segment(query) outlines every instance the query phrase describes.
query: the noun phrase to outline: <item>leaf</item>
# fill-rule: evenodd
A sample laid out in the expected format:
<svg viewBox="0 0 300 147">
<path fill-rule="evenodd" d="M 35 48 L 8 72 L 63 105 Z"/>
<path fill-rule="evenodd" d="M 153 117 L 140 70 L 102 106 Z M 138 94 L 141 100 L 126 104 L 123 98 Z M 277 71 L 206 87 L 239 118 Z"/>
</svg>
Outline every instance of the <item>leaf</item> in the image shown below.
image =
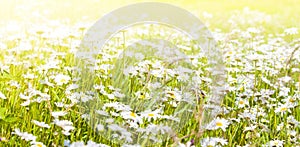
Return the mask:
<svg viewBox="0 0 300 147">
<path fill-rule="evenodd" d="M 1 75 L 1 79 L 6 79 L 10 80 L 13 79 L 13 76 L 8 72 L 4 70 L 3 74 Z"/>
<path fill-rule="evenodd" d="M 9 123 L 13 123 L 19 120 L 19 118 L 17 117 L 6 117 L 8 118 L 4 119 L 4 121 Z"/>
<path fill-rule="evenodd" d="M 6 116 L 5 117 L 6 108 L 0 108 L 0 119 L 3 119 L 4 120 Z"/>
</svg>

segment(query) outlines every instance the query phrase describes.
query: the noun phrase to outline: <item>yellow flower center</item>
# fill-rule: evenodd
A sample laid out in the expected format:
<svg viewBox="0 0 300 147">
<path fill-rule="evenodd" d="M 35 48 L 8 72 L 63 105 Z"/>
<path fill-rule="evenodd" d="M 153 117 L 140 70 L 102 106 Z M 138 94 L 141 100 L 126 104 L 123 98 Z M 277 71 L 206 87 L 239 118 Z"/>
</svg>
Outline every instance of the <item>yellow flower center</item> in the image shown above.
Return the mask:
<svg viewBox="0 0 300 147">
<path fill-rule="evenodd" d="M 145 94 L 144 93 L 140 93 L 140 96 L 138 96 L 142 99 L 146 98 L 145 97 Z"/>
<path fill-rule="evenodd" d="M 65 79 L 61 79 L 61 83 L 66 83 L 67 80 Z"/>
<path fill-rule="evenodd" d="M 281 112 L 282 110 L 282 112 L 287 110 L 287 108 L 286 107 L 282 107 L 280 110 Z"/>
<path fill-rule="evenodd" d="M 282 57 L 281 59 L 280 57 L 280 61 L 284 61 L 286 59 Z"/>
<path fill-rule="evenodd" d="M 216 126 L 220 127 L 224 125 L 223 124 L 222 122 L 216 122 Z"/>
<path fill-rule="evenodd" d="M 167 92 L 168 96 L 169 97 L 174 99 L 175 97 L 176 99 L 175 93 L 173 91 L 169 91 Z"/>
<path fill-rule="evenodd" d="M 148 116 L 153 117 L 154 115 L 155 114 L 152 113 L 148 114 Z"/>
<path fill-rule="evenodd" d="M 136 116 L 136 114 L 132 112 L 131 111 L 130 116 L 131 116 L 135 118 Z"/>
<path fill-rule="evenodd" d="M 293 102 L 292 103 L 296 101 L 292 98 L 291 99 L 290 97 L 289 102 Z"/>
<path fill-rule="evenodd" d="M 239 104 L 243 105 L 244 103 L 245 102 L 241 100 L 240 99 Z"/>
<path fill-rule="evenodd" d="M 240 91 L 243 91 L 244 89 L 243 85 L 241 88 L 240 86 Z"/>
</svg>

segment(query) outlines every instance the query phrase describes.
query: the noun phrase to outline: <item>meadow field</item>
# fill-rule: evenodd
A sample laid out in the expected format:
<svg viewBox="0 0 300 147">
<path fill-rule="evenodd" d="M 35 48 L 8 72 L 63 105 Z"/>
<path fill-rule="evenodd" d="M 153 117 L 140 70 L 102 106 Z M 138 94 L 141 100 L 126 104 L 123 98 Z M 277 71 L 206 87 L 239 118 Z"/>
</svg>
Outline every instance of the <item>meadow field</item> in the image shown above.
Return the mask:
<svg viewBox="0 0 300 147">
<path fill-rule="evenodd" d="M 0 7 L 0 146 L 7 147 L 21 146 L 46 147 L 79 147 L 83 146 L 94 147 L 120 146 L 125 147 L 136 146 L 215 147 L 260 147 L 300 147 L 300 110 L 299 106 L 300 92 L 300 0 L 179 0 L 175 2 L 168 0 L 152 1 L 169 3 L 187 10 L 199 18 L 207 27 L 212 34 L 220 52 L 224 65 L 223 79 L 215 78 L 215 72 L 209 63 L 210 59 L 191 37 L 169 26 L 157 24 L 138 24 L 115 33 L 102 49 L 94 51 L 91 58 L 85 58 L 80 45 L 90 27 L 105 14 L 120 7 L 142 1 L 134 0 L 90 0 L 86 1 L 74 0 L 47 0 L 43 1 L 31 0 L 1 0 Z M 215 83 L 221 84 L 221 93 L 218 98 L 213 97 Z M 159 43 L 169 46 L 163 48 Z M 162 42 L 154 39 L 167 40 Z"/>
</svg>

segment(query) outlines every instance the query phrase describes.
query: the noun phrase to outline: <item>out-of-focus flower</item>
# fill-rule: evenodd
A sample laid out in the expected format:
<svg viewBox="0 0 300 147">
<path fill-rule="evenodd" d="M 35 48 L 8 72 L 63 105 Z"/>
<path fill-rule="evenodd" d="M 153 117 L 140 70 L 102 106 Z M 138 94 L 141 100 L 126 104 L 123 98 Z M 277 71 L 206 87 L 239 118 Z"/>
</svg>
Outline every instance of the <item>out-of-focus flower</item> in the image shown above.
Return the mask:
<svg viewBox="0 0 300 147">
<path fill-rule="evenodd" d="M 284 30 L 284 33 L 287 35 L 294 35 L 298 34 L 298 28 L 288 28 Z"/>
<path fill-rule="evenodd" d="M 221 145 L 224 146 L 228 144 L 227 140 L 226 140 L 222 138 L 212 137 L 208 137 L 201 140 L 201 146 L 204 147 L 209 147 Z"/>
<path fill-rule="evenodd" d="M 69 76 L 61 74 L 59 74 L 55 76 L 54 81 L 55 81 L 57 85 L 61 85 L 66 84 L 70 81 L 71 78 Z"/>
<path fill-rule="evenodd" d="M 284 142 L 281 140 L 272 140 L 269 142 L 269 146 L 272 147 L 283 147 L 284 143 L 283 145 Z"/>
<path fill-rule="evenodd" d="M 0 98 L 2 99 L 6 99 L 6 97 L 1 91 L 0 93 Z"/>
<path fill-rule="evenodd" d="M 7 137 L 0 137 L 0 142 L 6 142 L 9 141 L 5 138 Z"/>
</svg>

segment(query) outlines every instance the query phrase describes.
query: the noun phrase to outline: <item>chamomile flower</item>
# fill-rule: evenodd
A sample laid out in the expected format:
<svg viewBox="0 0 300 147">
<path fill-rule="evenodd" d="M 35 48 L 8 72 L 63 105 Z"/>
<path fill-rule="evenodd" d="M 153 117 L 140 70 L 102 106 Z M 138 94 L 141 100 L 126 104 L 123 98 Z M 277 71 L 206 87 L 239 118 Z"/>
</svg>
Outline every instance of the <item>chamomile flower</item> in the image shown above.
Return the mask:
<svg viewBox="0 0 300 147">
<path fill-rule="evenodd" d="M 141 117 L 137 114 L 135 112 L 129 111 L 125 111 L 121 112 L 121 114 L 122 118 L 127 119 L 129 119 L 140 122 L 141 121 Z"/>
<path fill-rule="evenodd" d="M 51 115 L 55 118 L 57 118 L 61 116 L 64 116 L 68 113 L 64 111 L 55 111 L 54 113 L 53 111 Z"/>
<path fill-rule="evenodd" d="M 62 128 L 63 129 L 62 133 L 67 136 L 70 135 L 70 131 L 74 130 L 76 128 L 74 127 L 72 122 L 68 120 L 61 120 L 55 119 L 53 122 L 54 124 Z"/>
<path fill-rule="evenodd" d="M 284 146 L 284 142 L 281 140 L 272 140 L 269 142 L 269 146 L 272 147 L 283 147 Z"/>
<path fill-rule="evenodd" d="M 239 107 L 237 108 L 243 108 L 249 105 L 249 101 L 246 99 L 245 99 L 238 97 L 236 100 L 235 104 Z"/>
<path fill-rule="evenodd" d="M 250 125 L 252 126 L 245 127 L 244 131 L 242 132 L 252 131 L 256 129 L 258 127 L 255 125 Z"/>
<path fill-rule="evenodd" d="M 71 84 L 67 86 L 66 90 L 69 91 L 74 90 L 79 88 L 79 85 L 75 84 Z"/>
<path fill-rule="evenodd" d="M 160 112 L 161 114 L 161 109 L 158 109 L 154 111 L 147 110 L 141 113 L 141 117 L 147 119 L 149 121 L 152 119 L 156 120 L 156 119 L 161 117 Z"/>
<path fill-rule="evenodd" d="M 204 147 L 211 147 L 221 145 L 223 146 L 228 144 L 227 140 L 226 140 L 222 138 L 210 137 L 208 137 L 201 140 L 201 146 Z"/>
<path fill-rule="evenodd" d="M 275 113 L 279 113 L 292 112 L 290 110 L 290 106 L 286 104 L 282 104 L 275 109 Z"/>
<path fill-rule="evenodd" d="M 17 136 L 21 137 L 21 139 L 28 141 L 35 141 L 37 137 L 32 134 L 30 134 L 26 132 L 21 132 L 19 128 L 16 128 L 12 134 L 16 134 Z"/>
<path fill-rule="evenodd" d="M 41 122 L 34 120 L 31 121 L 38 126 L 42 127 L 43 128 L 50 128 L 50 126 L 44 122 Z"/>
<path fill-rule="evenodd" d="M 256 114 L 255 114 L 249 110 L 247 109 L 242 112 L 243 113 L 238 114 L 238 117 L 241 118 L 245 119 L 256 120 L 257 118 L 256 119 Z"/>
<path fill-rule="evenodd" d="M 216 130 L 220 128 L 224 131 L 226 131 L 226 129 L 229 125 L 231 123 L 227 120 L 223 118 L 217 118 L 215 119 L 206 126 L 206 129 L 211 130 Z"/>
<path fill-rule="evenodd" d="M 26 79 L 27 79 L 31 80 L 35 78 L 35 75 L 31 73 L 28 73 L 22 76 Z"/>
<path fill-rule="evenodd" d="M 10 80 L 8 84 L 13 88 L 17 88 L 15 89 L 20 88 L 20 84 L 16 81 L 11 80 L 11 82 Z"/>
<path fill-rule="evenodd" d="M 125 139 L 126 142 L 131 142 L 133 141 L 131 137 L 132 137 L 132 134 L 129 132 L 124 128 L 116 124 L 111 124 L 107 126 L 110 130 L 115 131 L 121 134 L 121 136 L 119 136 L 119 139 Z"/>
<path fill-rule="evenodd" d="M 100 124 L 99 123 L 96 127 L 98 131 L 104 131 L 104 125 Z"/>
<path fill-rule="evenodd" d="M 20 104 L 20 105 L 25 107 L 30 105 L 31 101 L 32 100 L 26 100 L 26 101 Z"/>
<path fill-rule="evenodd" d="M 179 92 L 175 91 L 166 91 L 166 97 L 173 99 L 171 100 L 181 101 L 182 97 Z"/>
<path fill-rule="evenodd" d="M 101 110 L 95 110 L 96 113 L 103 116 L 109 116 L 108 112 Z"/>
<path fill-rule="evenodd" d="M 70 80 L 71 78 L 67 75 L 59 74 L 55 76 L 54 80 L 56 84 L 60 86 L 68 83 Z"/>
<path fill-rule="evenodd" d="M 291 28 L 288 28 L 284 30 L 284 33 L 287 35 L 294 35 L 298 34 L 298 28 L 293 28 L 295 27 Z"/>
<path fill-rule="evenodd" d="M 83 141 L 79 141 L 77 142 L 73 142 L 72 145 L 71 143 L 69 147 L 85 147 L 86 146 L 84 142 Z"/>
<path fill-rule="evenodd" d="M 141 100 L 145 99 L 149 99 L 150 97 L 149 93 L 140 91 L 137 91 L 135 94 L 137 98 L 141 99 Z"/>
<path fill-rule="evenodd" d="M 123 144 L 122 147 L 141 147 L 141 145 L 135 145 Z"/>
<path fill-rule="evenodd" d="M 41 142 L 37 142 L 33 141 L 32 143 L 31 141 L 31 147 L 46 147 L 46 145 L 45 145 Z"/>
</svg>

